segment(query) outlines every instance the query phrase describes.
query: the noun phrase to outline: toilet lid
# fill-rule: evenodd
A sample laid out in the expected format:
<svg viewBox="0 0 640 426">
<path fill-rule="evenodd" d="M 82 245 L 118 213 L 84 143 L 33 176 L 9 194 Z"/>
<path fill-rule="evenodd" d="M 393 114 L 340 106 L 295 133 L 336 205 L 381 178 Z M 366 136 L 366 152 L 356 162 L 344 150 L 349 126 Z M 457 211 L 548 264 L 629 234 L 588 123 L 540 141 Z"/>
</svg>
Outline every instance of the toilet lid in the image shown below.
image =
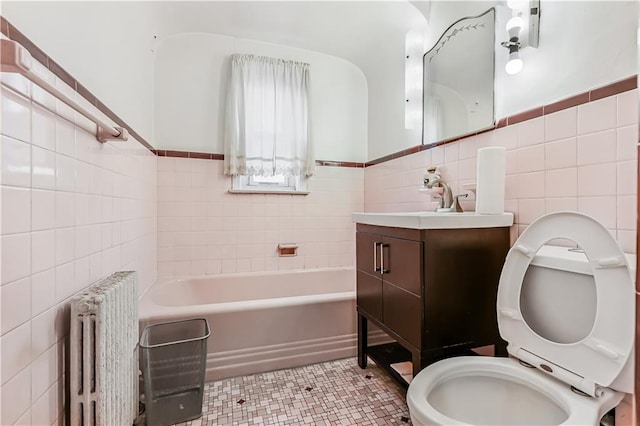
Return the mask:
<svg viewBox="0 0 640 426">
<path fill-rule="evenodd" d="M 635 320 L 635 291 L 626 257 L 607 229 L 591 217 L 576 212 L 560 212 L 543 216 L 528 227 L 518 239 L 508 253 L 500 278 L 497 300 L 497 315 L 500 334 L 509 344 L 508 350 L 514 356 L 539 367 L 545 362 L 553 373 L 543 366 L 543 370 L 581 389 L 573 382 L 582 380 L 608 388 L 621 372 L 633 349 Z M 547 340 L 531 329 L 524 319 L 521 311 L 520 298 L 525 273 L 539 249 L 549 241 L 558 238 L 564 238 L 574 241 L 584 252 L 591 268 L 595 284 L 596 310 L 593 328 L 582 340 L 574 343 L 558 343 Z M 532 362 L 526 358 L 543 361 Z"/>
</svg>

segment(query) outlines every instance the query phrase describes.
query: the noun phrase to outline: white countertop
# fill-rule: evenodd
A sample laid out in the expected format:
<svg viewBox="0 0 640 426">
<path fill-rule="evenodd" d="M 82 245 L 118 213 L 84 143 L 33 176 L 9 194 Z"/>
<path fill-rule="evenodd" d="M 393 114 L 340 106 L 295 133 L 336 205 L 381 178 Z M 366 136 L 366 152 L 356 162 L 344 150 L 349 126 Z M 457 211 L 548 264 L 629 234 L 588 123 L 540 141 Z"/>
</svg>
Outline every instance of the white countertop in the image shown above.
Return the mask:
<svg viewBox="0 0 640 426">
<path fill-rule="evenodd" d="M 416 229 L 440 229 L 475 228 L 508 227 L 512 225 L 514 218 L 512 213 L 505 213 L 493 215 L 476 214 L 475 212 L 451 213 L 421 212 L 394 212 L 390 213 L 352 213 L 352 221 L 356 223 L 380 226 L 405 228 Z"/>
</svg>

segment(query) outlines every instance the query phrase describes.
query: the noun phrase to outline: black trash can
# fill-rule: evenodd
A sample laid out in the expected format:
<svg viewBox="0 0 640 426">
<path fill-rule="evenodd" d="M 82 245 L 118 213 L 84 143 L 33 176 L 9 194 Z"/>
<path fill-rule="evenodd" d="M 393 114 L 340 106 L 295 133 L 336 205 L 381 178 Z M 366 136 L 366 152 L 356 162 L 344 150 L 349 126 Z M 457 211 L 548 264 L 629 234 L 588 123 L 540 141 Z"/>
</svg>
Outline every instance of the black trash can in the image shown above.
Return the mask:
<svg viewBox="0 0 640 426">
<path fill-rule="evenodd" d="M 203 318 L 190 319 L 153 324 L 144 328 L 140 341 L 147 425 L 152 426 L 169 425 L 194 419 L 202 416 L 202 405 L 204 393 L 204 382 L 206 367 L 207 341 L 210 331 L 207 320 Z"/>
</svg>

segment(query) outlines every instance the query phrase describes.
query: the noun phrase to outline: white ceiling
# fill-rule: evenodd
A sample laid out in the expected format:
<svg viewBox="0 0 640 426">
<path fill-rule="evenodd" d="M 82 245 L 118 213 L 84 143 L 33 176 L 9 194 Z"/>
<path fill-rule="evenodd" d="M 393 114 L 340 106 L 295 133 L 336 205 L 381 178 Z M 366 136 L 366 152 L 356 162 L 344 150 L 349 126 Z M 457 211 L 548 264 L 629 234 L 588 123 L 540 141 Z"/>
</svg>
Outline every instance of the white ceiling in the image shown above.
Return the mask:
<svg viewBox="0 0 640 426">
<path fill-rule="evenodd" d="M 158 17 L 162 22 L 163 34 L 159 34 L 159 39 L 182 33 L 199 32 L 219 34 L 263 41 L 311 50 L 343 58 L 355 64 L 367 74 L 375 67 L 404 53 L 404 36 L 410 29 L 424 29 L 427 23 L 426 18 L 413 4 L 402 0 L 390 1 L 259 1 L 157 2 Z"/>
</svg>

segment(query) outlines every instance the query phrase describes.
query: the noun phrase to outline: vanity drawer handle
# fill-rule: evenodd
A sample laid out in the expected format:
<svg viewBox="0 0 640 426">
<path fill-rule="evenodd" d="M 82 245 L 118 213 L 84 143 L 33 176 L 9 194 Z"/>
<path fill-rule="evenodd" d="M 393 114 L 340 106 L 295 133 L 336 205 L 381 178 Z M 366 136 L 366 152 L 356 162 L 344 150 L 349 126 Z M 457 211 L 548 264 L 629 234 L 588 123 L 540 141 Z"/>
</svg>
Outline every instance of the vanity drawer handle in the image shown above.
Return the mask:
<svg viewBox="0 0 640 426">
<path fill-rule="evenodd" d="M 380 251 L 381 263 L 380 272 L 384 274 L 385 273 L 389 273 L 390 271 L 389 269 L 385 269 L 384 262 L 384 249 L 385 247 L 389 247 L 389 244 L 380 243 Z"/>
<path fill-rule="evenodd" d="M 380 242 L 374 242 L 373 249 L 373 261 L 374 271 L 377 272 L 381 272 L 382 268 L 379 266 L 378 265 L 378 261 L 377 251 L 378 245 L 382 245 L 382 243 Z"/>
</svg>

